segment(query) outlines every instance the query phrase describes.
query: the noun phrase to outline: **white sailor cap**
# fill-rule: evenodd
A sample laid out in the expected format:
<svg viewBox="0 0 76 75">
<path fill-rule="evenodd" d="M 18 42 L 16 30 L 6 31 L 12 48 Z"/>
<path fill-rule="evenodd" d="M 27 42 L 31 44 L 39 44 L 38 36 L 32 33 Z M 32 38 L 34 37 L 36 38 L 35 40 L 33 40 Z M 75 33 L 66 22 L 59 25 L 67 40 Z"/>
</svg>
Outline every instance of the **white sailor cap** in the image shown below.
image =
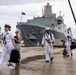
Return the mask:
<svg viewBox="0 0 76 75">
<path fill-rule="evenodd" d="M 70 34 L 67 34 L 67 38 L 68 36 L 71 37 Z"/>
<path fill-rule="evenodd" d="M 50 28 L 46 28 L 45 31 L 50 30 Z"/>
<path fill-rule="evenodd" d="M 44 28 L 46 29 L 42 29 L 41 32 L 41 33 L 45 33 L 45 32 L 50 30 L 50 28 Z"/>
<path fill-rule="evenodd" d="M 11 28 L 12 27 L 8 24 L 4 24 L 6 25 L 3 27 L 7 27 Z"/>
</svg>

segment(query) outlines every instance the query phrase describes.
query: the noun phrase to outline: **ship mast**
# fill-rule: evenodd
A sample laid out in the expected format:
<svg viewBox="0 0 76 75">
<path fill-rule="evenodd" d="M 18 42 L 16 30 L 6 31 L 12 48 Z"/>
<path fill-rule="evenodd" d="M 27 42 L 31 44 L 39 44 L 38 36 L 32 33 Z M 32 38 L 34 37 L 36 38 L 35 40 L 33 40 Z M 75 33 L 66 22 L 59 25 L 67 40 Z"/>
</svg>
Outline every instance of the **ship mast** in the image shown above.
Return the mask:
<svg viewBox="0 0 76 75">
<path fill-rule="evenodd" d="M 75 24 L 76 26 L 76 20 L 74 12 L 72 8 L 70 0 L 68 0 L 69 5 L 72 13 L 73 19 L 74 17 Z"/>
</svg>

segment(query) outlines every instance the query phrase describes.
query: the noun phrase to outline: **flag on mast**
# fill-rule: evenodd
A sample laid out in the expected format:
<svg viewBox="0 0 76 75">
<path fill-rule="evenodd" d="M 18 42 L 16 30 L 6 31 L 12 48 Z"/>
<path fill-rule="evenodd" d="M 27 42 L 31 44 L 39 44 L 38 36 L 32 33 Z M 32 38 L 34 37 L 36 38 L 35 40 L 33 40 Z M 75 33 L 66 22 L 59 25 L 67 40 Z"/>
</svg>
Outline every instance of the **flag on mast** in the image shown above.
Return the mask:
<svg viewBox="0 0 76 75">
<path fill-rule="evenodd" d="M 26 15 L 25 12 L 22 12 L 22 15 Z"/>
<path fill-rule="evenodd" d="M 20 23 L 22 20 L 22 16 L 27 14 L 24 12 L 22 12 L 21 14 Z"/>
</svg>

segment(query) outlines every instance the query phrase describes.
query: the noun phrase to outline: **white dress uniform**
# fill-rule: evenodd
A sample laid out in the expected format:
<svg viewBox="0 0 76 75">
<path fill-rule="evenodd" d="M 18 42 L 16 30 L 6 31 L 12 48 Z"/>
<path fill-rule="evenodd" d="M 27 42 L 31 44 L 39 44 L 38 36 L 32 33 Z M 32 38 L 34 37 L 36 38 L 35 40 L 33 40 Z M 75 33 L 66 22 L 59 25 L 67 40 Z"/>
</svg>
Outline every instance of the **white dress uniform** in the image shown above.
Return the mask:
<svg viewBox="0 0 76 75">
<path fill-rule="evenodd" d="M 70 48 L 72 40 L 71 38 L 67 38 L 65 42 L 67 53 L 68 56 L 71 56 L 71 48 Z"/>
<path fill-rule="evenodd" d="M 3 44 L 3 48 L 2 55 L 0 61 L 0 67 L 1 67 L 3 63 L 7 53 L 9 54 L 10 57 L 10 55 L 12 50 L 15 49 L 14 44 L 13 46 L 12 40 L 14 37 L 14 35 L 10 32 L 12 31 L 7 31 L 9 32 L 5 32 L 4 36 L 6 36 L 6 40 L 5 38 L 6 44 Z M 14 66 L 15 66 L 15 63 L 10 63 Z"/>
<path fill-rule="evenodd" d="M 46 33 L 46 34 L 43 35 L 42 41 L 42 45 L 45 45 L 45 53 L 46 61 L 50 61 L 50 60 L 53 56 L 52 47 L 52 42 L 54 42 L 54 37 L 53 39 L 54 36 L 51 37 L 51 35 Z M 50 41 L 51 43 L 49 44 L 46 39 L 50 39 Z M 52 33 L 52 35 L 53 35 L 53 34 Z"/>
</svg>

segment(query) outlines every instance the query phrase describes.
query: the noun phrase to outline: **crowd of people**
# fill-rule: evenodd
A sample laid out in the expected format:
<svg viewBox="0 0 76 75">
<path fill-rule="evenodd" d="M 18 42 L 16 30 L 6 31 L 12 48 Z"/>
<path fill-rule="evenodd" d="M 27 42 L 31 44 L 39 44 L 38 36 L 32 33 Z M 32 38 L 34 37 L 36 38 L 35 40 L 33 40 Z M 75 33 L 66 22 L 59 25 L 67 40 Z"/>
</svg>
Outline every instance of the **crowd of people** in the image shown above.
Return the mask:
<svg viewBox="0 0 76 75">
<path fill-rule="evenodd" d="M 19 30 L 16 30 L 15 34 L 17 35 L 14 36 L 11 31 L 11 26 L 9 24 L 5 24 L 4 29 L 5 31 L 3 37 L 3 49 L 2 54 L 0 60 L 0 68 L 1 68 L 4 61 L 7 53 L 9 54 L 9 60 L 11 55 L 12 50 L 18 50 L 19 54 L 20 54 L 21 45 L 20 44 L 21 41 L 20 32 Z M 50 62 L 51 61 L 52 63 L 53 59 L 53 51 L 52 53 L 53 46 L 55 39 L 54 35 L 51 33 L 49 28 L 46 28 L 43 35 L 42 42 L 42 47 L 45 47 L 45 54 L 46 62 Z M 66 47 L 67 55 L 65 56 L 69 57 L 73 55 L 71 48 L 72 43 L 72 39 L 69 34 L 68 36 L 67 34 L 67 38 L 66 39 L 62 41 L 65 45 Z M 12 69 L 14 69 L 16 65 L 16 63 L 12 62 L 10 62 L 9 67 Z"/>
</svg>

